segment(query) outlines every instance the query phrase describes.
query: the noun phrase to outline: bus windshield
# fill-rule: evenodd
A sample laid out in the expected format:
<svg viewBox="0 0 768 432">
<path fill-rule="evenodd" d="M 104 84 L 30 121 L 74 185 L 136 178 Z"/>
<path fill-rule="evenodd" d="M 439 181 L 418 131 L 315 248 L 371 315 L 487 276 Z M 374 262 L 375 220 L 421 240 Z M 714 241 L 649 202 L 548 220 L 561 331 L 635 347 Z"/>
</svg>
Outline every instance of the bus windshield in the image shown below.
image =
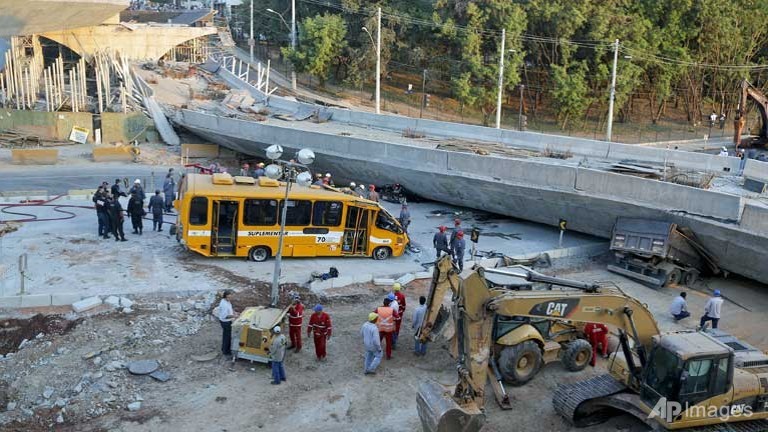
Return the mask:
<svg viewBox="0 0 768 432">
<path fill-rule="evenodd" d="M 383 229 L 397 234 L 402 234 L 403 232 L 402 228 L 399 225 L 394 217 L 387 212 L 384 208 L 380 208 L 380 210 L 378 213 L 375 224 L 377 228 Z"/>
</svg>

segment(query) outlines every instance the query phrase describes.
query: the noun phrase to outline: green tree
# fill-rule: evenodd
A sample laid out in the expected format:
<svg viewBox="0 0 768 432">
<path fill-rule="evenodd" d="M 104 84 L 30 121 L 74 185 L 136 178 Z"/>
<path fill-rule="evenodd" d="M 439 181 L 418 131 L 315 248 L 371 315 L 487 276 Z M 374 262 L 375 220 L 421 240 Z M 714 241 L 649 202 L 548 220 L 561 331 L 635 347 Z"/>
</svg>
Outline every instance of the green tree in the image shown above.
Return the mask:
<svg viewBox="0 0 768 432">
<path fill-rule="evenodd" d="M 282 48 L 283 53 L 298 72 L 306 72 L 317 78 L 324 87 L 334 63 L 339 63 L 347 45 L 346 37 L 347 31 L 345 20 L 339 15 L 329 14 L 305 18 L 300 24 L 299 39 L 299 45 L 295 51 L 289 48 Z"/>
<path fill-rule="evenodd" d="M 555 102 L 555 110 L 560 127 L 564 130 L 568 127 L 569 122 L 579 123 L 587 107 L 591 103 L 591 99 L 588 95 L 589 89 L 587 83 L 586 75 L 588 71 L 588 64 L 584 61 L 574 62 L 567 66 L 551 65 L 553 88 L 551 95 Z"/>
<path fill-rule="evenodd" d="M 502 81 L 504 88 L 514 87 L 520 80 L 519 67 L 524 56 L 520 35 L 525 31 L 526 19 L 522 7 L 506 0 L 487 0 L 480 2 L 468 2 L 461 0 L 438 0 L 435 5 L 434 21 L 440 26 L 443 39 L 450 45 L 450 49 L 460 55 L 461 62 L 457 64 L 451 82 L 454 93 L 461 104 L 479 109 L 482 113 L 484 125 L 489 125 L 491 117 L 495 112 L 498 89 L 499 69 L 500 33 L 501 29 L 506 29 L 506 35 L 504 59 L 505 66 Z"/>
</svg>

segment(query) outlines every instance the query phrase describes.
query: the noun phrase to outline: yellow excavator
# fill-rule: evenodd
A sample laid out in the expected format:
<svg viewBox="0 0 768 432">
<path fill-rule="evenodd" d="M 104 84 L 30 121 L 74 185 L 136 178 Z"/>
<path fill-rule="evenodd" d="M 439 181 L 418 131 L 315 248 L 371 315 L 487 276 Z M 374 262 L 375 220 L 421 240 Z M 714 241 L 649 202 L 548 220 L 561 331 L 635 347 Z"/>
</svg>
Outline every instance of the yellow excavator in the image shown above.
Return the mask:
<svg viewBox="0 0 768 432">
<path fill-rule="evenodd" d="M 565 320 L 559 321 L 528 317 L 508 316 L 497 314 L 494 318 L 490 363 L 495 375 L 499 375 L 505 383 L 515 386 L 520 386 L 533 379 L 543 366 L 559 360 L 567 370 L 574 372 L 583 370 L 590 363 L 592 352 L 590 344 L 584 339 L 583 326 L 573 324 Z M 455 342 L 455 329 L 452 324 L 451 312 L 442 302 L 454 302 L 458 299 L 460 279 L 449 258 L 437 262 L 427 299 L 427 309 L 422 325 L 417 332 L 417 338 L 424 343 L 443 339 Z M 492 296 L 500 295 L 511 290 L 531 290 L 533 282 L 551 284 L 555 280 L 555 284 L 587 289 L 591 285 L 582 282 L 556 279 L 525 269 L 531 278 L 521 283 L 519 279 L 506 277 L 486 278 Z M 456 356 L 456 343 L 451 343 L 451 355 Z M 525 268 L 519 266 L 509 266 L 509 268 Z M 445 298 L 450 293 L 451 299 Z"/>
<path fill-rule="evenodd" d="M 748 344 L 720 331 L 686 331 L 661 334 L 652 314 L 645 305 L 615 287 L 592 284 L 579 291 L 511 291 L 494 296 L 484 274 L 493 273 L 526 279 L 536 278 L 536 273 L 523 267 L 512 270 L 478 268 L 459 284 L 453 315 L 456 337 L 458 383 L 448 388 L 432 381 L 421 383 L 417 398 L 417 408 L 424 430 L 431 432 L 478 432 L 485 423 L 484 407 L 486 383 L 489 382 L 498 402 L 509 407 L 509 399 L 490 365 L 493 321 L 497 314 L 582 323 L 604 323 L 619 332 L 619 346 L 608 358 L 609 373 L 557 388 L 553 398 L 554 410 L 578 427 L 597 424 L 622 413 L 633 415 L 654 429 L 673 429 L 752 432 L 768 431 L 768 356 Z M 550 283 L 578 288 L 570 281 L 551 277 Z M 439 262 L 434 269 L 437 274 L 441 267 Z"/>
</svg>

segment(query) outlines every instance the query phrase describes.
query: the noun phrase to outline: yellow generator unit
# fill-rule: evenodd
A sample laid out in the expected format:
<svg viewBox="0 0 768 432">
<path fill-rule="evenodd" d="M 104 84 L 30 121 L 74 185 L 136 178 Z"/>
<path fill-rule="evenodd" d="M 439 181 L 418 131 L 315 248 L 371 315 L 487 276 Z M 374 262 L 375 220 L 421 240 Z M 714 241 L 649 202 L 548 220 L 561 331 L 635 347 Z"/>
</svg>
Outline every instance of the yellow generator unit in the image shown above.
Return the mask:
<svg viewBox="0 0 768 432">
<path fill-rule="evenodd" d="M 232 344 L 233 360 L 244 359 L 265 363 L 269 362 L 269 348 L 272 342 L 273 334 L 270 330 L 279 324 L 284 331 L 288 331 L 286 323 L 287 308 L 283 309 L 261 306 L 246 308 L 233 324 L 232 333 Z"/>
</svg>

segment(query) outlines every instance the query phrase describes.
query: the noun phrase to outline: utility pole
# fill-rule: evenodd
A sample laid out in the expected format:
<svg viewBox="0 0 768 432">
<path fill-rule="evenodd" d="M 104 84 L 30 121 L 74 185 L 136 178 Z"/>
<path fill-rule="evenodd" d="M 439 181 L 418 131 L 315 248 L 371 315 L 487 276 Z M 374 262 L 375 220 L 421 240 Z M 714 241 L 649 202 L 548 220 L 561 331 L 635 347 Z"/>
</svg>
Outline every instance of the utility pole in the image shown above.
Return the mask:
<svg viewBox="0 0 768 432">
<path fill-rule="evenodd" d="M 503 82 L 505 49 L 505 45 L 506 33 L 505 29 L 502 29 L 501 41 L 500 48 L 499 71 L 498 88 L 497 103 L 496 112 L 496 128 L 499 129 L 501 128 L 502 94 L 503 92 Z"/>
<path fill-rule="evenodd" d="M 423 114 L 423 110 L 425 106 L 426 102 L 426 96 L 425 87 L 426 81 L 427 69 L 424 69 L 423 71 L 422 90 L 422 94 L 419 118 L 422 118 Z"/>
<path fill-rule="evenodd" d="M 296 48 L 296 11 L 295 0 L 291 0 L 291 47 L 294 52 Z M 292 64 L 291 69 L 291 82 L 292 90 L 297 91 L 297 79 L 295 70 Z M 252 2 L 255 0 L 251 0 Z"/>
<path fill-rule="evenodd" d="M 254 0 L 250 0 L 250 27 L 249 40 L 250 60 L 250 64 L 254 64 L 254 47 L 255 43 L 254 36 Z"/>
<path fill-rule="evenodd" d="M 618 53 L 619 49 L 619 39 L 616 39 L 614 45 L 614 55 L 612 73 L 612 78 L 610 90 L 609 109 L 607 122 L 606 141 L 611 142 L 612 138 L 612 129 L 613 117 L 615 94 L 616 83 L 617 69 Z"/>
<path fill-rule="evenodd" d="M 381 19 L 382 15 L 381 6 L 377 10 L 377 37 L 376 52 L 377 56 L 376 67 L 376 78 L 375 101 L 375 110 L 376 114 L 381 114 L 380 107 L 381 65 Z"/>
<path fill-rule="evenodd" d="M 520 101 L 519 106 L 518 127 L 518 131 L 522 131 L 522 123 L 523 109 L 524 85 L 520 83 Z"/>
</svg>

